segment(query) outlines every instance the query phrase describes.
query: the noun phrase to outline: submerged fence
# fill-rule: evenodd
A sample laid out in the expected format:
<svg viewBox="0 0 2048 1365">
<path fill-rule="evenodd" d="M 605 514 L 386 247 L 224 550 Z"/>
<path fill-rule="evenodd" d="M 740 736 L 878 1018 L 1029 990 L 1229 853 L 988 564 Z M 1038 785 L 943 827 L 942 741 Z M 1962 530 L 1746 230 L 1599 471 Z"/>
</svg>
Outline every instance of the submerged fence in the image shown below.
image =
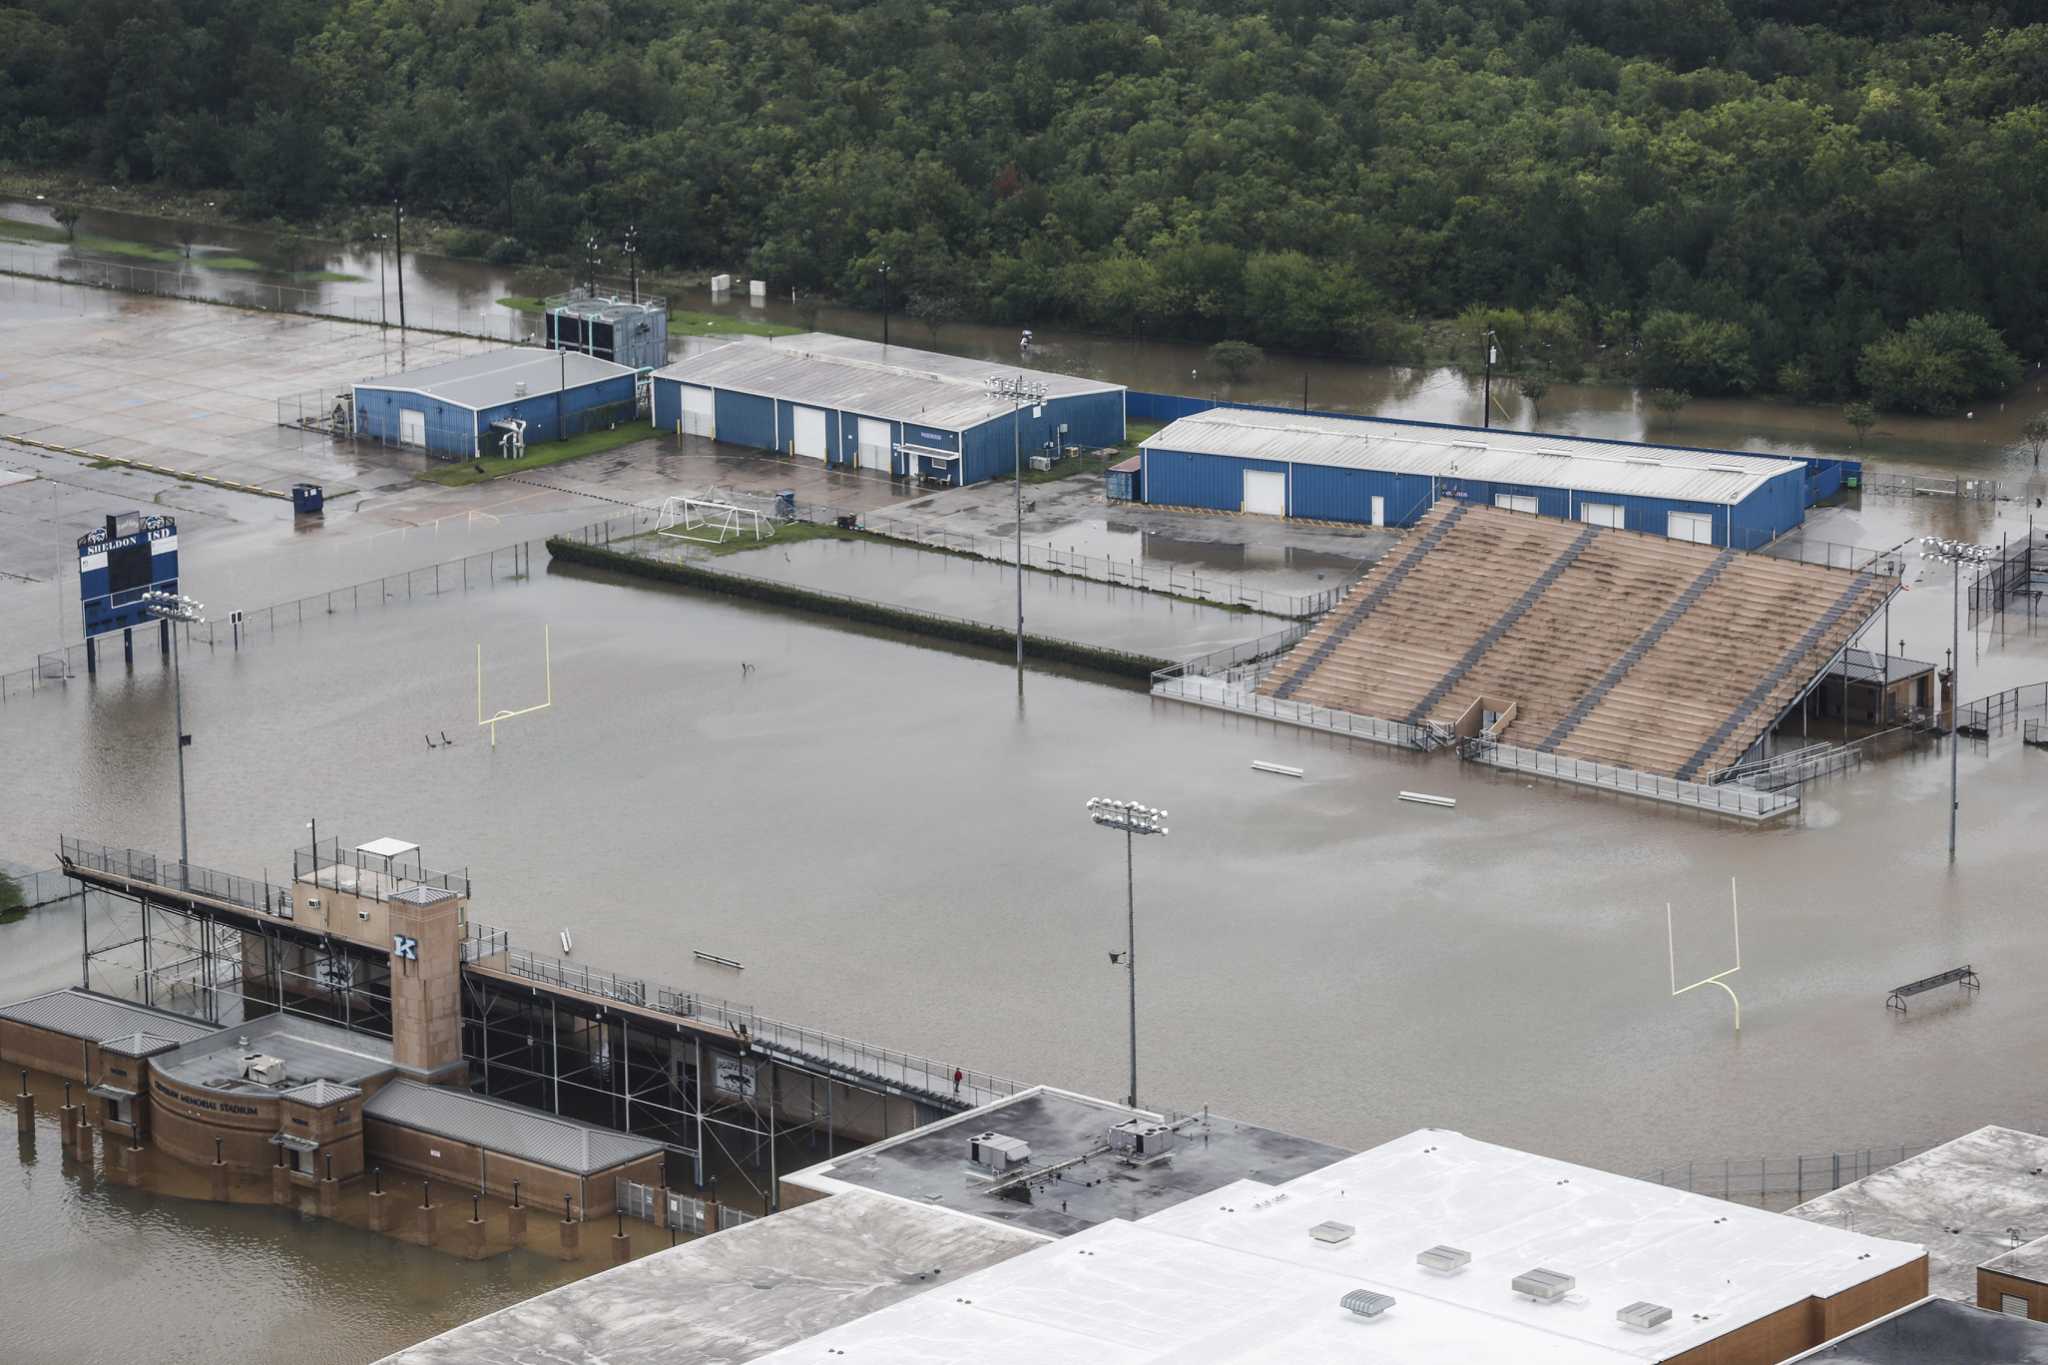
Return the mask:
<svg viewBox="0 0 2048 1365">
<path fill-rule="evenodd" d="M 348 612 L 522 579 L 530 572 L 530 541 L 518 543 L 253 609 L 221 611 L 205 621 L 177 626 L 180 650 L 235 648 L 274 638 L 280 626 L 293 626 Z M 38 655 L 34 665 L 0 674 L 0 703 L 24 700 L 36 692 L 88 677 L 85 643 L 81 642 Z M 120 636 L 111 634 L 98 637 L 98 665 L 102 670 L 123 667 Z M 155 650 L 155 630 L 136 626 L 134 642 L 138 656 Z"/>
<path fill-rule="evenodd" d="M 1863 492 L 1891 496 L 1950 496 L 1960 499 L 1996 500 L 2001 496 L 1999 482 L 1994 479 L 1968 478 L 1961 475 L 1945 478 L 1899 473 L 1877 473 L 1862 479 Z"/>
<path fill-rule="evenodd" d="M 2048 718 L 2048 681 L 2014 687 L 1961 705 L 1957 711 L 1955 722 L 1958 732 L 1971 738 L 1991 738 L 2019 725 L 2026 720 Z"/>
<path fill-rule="evenodd" d="M 1799 797 L 1782 791 L 1762 791 L 1727 783 L 1714 784 L 1691 782 L 1619 766 L 1510 745 L 1481 737 L 1462 742 L 1459 755 L 1469 760 L 1512 771 L 1747 820 L 1766 820 L 1798 809 Z"/>
<path fill-rule="evenodd" d="M 1290 725 L 1403 748 L 1425 750 L 1436 744 L 1430 728 L 1266 695 L 1256 690 L 1280 657 L 1307 635 L 1311 626 L 1305 622 L 1284 631 L 1191 658 L 1152 672 L 1151 695 Z"/>
</svg>

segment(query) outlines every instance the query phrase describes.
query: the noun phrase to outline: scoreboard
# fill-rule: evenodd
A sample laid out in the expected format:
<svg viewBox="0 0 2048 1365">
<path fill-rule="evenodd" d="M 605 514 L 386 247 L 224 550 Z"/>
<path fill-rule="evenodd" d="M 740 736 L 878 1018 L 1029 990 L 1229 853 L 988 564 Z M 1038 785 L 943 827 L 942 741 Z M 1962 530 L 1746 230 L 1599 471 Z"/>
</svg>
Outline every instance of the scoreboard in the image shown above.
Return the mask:
<svg viewBox="0 0 2048 1365">
<path fill-rule="evenodd" d="M 130 512 L 106 517 L 106 525 L 78 538 L 80 593 L 84 632 L 87 639 L 154 620 L 140 601 L 149 590 L 176 593 L 178 573 L 176 520 L 168 516 Z"/>
</svg>

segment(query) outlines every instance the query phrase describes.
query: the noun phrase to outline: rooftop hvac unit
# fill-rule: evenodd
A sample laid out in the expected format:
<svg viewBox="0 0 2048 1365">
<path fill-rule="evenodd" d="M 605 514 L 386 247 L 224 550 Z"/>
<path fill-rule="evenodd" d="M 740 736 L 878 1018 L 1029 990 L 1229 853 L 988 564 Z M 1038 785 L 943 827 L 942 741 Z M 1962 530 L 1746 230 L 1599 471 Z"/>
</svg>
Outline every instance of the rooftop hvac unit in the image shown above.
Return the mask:
<svg viewBox="0 0 2048 1365">
<path fill-rule="evenodd" d="M 1331 1245 L 1341 1244 L 1349 1240 L 1354 1234 L 1355 1230 L 1352 1225 L 1335 1221 L 1326 1221 L 1309 1228 L 1309 1235 L 1318 1242 Z"/>
<path fill-rule="evenodd" d="M 1417 1264 L 1426 1269 L 1442 1274 L 1451 1274 L 1460 1271 L 1470 1262 L 1471 1256 L 1467 1250 L 1439 1244 L 1417 1254 Z"/>
<path fill-rule="evenodd" d="M 242 1075 L 243 1079 L 266 1085 L 282 1084 L 286 1077 L 286 1066 L 282 1058 L 266 1054 L 247 1054 L 242 1060 Z"/>
<path fill-rule="evenodd" d="M 1393 1296 L 1361 1289 L 1349 1292 L 1340 1299 L 1340 1306 L 1354 1314 L 1367 1319 L 1377 1318 L 1395 1304 Z"/>
<path fill-rule="evenodd" d="M 985 1132 L 969 1139 L 969 1161 L 998 1175 L 1029 1162 L 1031 1150 L 1027 1142 L 992 1132 Z"/>
<path fill-rule="evenodd" d="M 1133 1118 L 1114 1125 L 1108 1130 L 1107 1139 L 1109 1147 L 1123 1159 L 1135 1163 L 1147 1163 L 1168 1158 L 1176 1143 L 1177 1135 L 1170 1126 L 1152 1120 Z"/>
<path fill-rule="evenodd" d="M 1672 1310 L 1665 1306 L 1645 1301 L 1637 1301 L 1617 1310 L 1617 1320 L 1624 1325 L 1637 1330 L 1651 1331 L 1672 1318 Z"/>
<path fill-rule="evenodd" d="M 1563 1299 L 1575 1286 L 1575 1277 L 1546 1268 L 1536 1268 L 1515 1277 L 1511 1284 L 1512 1291 L 1529 1297 L 1540 1302 L 1555 1302 Z"/>
</svg>

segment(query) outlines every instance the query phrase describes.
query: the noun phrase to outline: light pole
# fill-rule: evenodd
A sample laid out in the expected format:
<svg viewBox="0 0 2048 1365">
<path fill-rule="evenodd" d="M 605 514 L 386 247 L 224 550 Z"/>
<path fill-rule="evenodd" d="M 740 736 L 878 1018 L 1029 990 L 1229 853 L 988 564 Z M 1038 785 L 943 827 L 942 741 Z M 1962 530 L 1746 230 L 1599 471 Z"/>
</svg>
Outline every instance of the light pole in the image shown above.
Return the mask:
<svg viewBox="0 0 2048 1365">
<path fill-rule="evenodd" d="M 1016 575 L 1016 662 L 1021 675 L 1023 663 L 1023 583 L 1024 557 L 1022 539 L 1022 480 L 1020 414 L 1021 408 L 1027 401 L 1034 406 L 1034 418 L 1040 417 L 1047 394 L 1046 385 L 1020 376 L 1014 379 L 991 375 L 986 383 L 992 396 L 1009 399 L 1013 406 L 1013 476 L 1015 496 Z"/>
<path fill-rule="evenodd" d="M 400 312 L 400 324 L 402 334 L 406 328 L 406 311 L 403 284 L 402 235 L 403 209 L 399 201 L 395 198 L 393 204 L 394 222 L 393 245 L 393 257 L 398 277 L 397 290 Z"/>
<path fill-rule="evenodd" d="M 637 306 L 637 256 L 639 249 L 637 242 L 637 227 L 630 224 L 626 227 L 621 249 L 628 259 L 630 280 L 631 300 Z"/>
<path fill-rule="evenodd" d="M 1086 803 L 1090 817 L 1097 825 L 1126 834 L 1127 874 L 1127 948 L 1120 954 L 1113 950 L 1108 955 L 1113 965 L 1120 963 L 1126 968 L 1129 994 L 1129 1089 L 1125 1103 L 1134 1110 L 1138 1105 L 1137 1062 L 1137 1017 L 1135 979 L 1134 838 L 1141 835 L 1165 836 L 1169 831 L 1163 822 L 1169 813 L 1132 802 L 1096 796 Z"/>
<path fill-rule="evenodd" d="M 1952 646 L 1950 652 L 1950 721 L 1948 739 L 1951 755 L 1951 794 L 1948 849 L 1951 864 L 1956 860 L 1959 793 L 1958 709 L 1960 704 L 1960 580 L 1964 564 L 1981 564 L 1997 552 L 1990 546 L 1926 537 L 1922 541 L 1922 556 L 1950 564 L 1953 570 L 1952 591 Z"/>
<path fill-rule="evenodd" d="M 189 845 L 183 752 L 191 738 L 183 731 L 181 674 L 176 625 L 203 621 L 203 605 L 188 596 L 151 590 L 144 593 L 140 600 L 150 615 L 169 624 L 172 649 L 180 828 L 180 885 L 189 885 Z"/>
<path fill-rule="evenodd" d="M 593 297 L 595 293 L 594 274 L 598 259 L 598 250 L 599 242 L 596 235 L 592 234 L 586 238 L 584 245 L 585 251 L 585 288 Z"/>
<path fill-rule="evenodd" d="M 383 244 L 390 240 L 389 234 L 373 233 L 370 238 L 375 243 L 379 258 L 380 294 L 380 326 L 388 329 L 388 310 L 385 248 Z"/>
<path fill-rule="evenodd" d="M 881 263 L 878 268 L 881 285 L 882 343 L 885 348 L 889 345 L 889 278 L 891 267 L 886 263 Z"/>
</svg>

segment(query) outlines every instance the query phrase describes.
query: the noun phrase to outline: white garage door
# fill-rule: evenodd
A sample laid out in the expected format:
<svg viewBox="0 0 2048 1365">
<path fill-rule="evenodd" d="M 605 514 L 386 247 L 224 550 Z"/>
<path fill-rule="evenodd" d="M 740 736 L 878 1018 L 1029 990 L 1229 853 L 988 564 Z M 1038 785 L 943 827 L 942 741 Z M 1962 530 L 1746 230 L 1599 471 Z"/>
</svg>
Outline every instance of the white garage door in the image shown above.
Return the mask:
<svg viewBox="0 0 2048 1365">
<path fill-rule="evenodd" d="M 681 414 L 682 430 L 687 434 L 708 437 L 715 437 L 715 397 L 711 389 L 683 384 L 681 388 Z"/>
<path fill-rule="evenodd" d="M 1245 512 L 1281 516 L 1286 515 L 1286 475 L 1282 472 L 1245 470 L 1242 475 L 1241 510 Z"/>
<path fill-rule="evenodd" d="M 1669 538 L 1701 544 L 1714 544 L 1713 517 L 1709 514 L 1690 513 L 1673 511 L 1668 514 L 1667 533 Z"/>
<path fill-rule="evenodd" d="M 399 415 L 399 440 L 402 445 L 424 447 L 426 443 L 425 413 L 421 410 L 401 409 Z"/>
<path fill-rule="evenodd" d="M 793 409 L 794 451 L 799 456 L 820 460 L 827 459 L 827 414 L 822 410 L 795 405 Z"/>
<path fill-rule="evenodd" d="M 885 473 L 891 472 L 891 429 L 889 423 L 863 417 L 858 419 L 858 466 L 863 469 L 875 470 Z"/>
<path fill-rule="evenodd" d="M 1507 510 L 1531 514 L 1537 514 L 1540 510 L 1538 497 L 1526 495 L 1497 494 L 1494 499 L 1494 506 Z"/>
<path fill-rule="evenodd" d="M 1592 525 L 1619 529 L 1625 526 L 1623 505 L 1591 502 L 1582 502 L 1579 507 L 1579 514 L 1582 521 Z"/>
</svg>

